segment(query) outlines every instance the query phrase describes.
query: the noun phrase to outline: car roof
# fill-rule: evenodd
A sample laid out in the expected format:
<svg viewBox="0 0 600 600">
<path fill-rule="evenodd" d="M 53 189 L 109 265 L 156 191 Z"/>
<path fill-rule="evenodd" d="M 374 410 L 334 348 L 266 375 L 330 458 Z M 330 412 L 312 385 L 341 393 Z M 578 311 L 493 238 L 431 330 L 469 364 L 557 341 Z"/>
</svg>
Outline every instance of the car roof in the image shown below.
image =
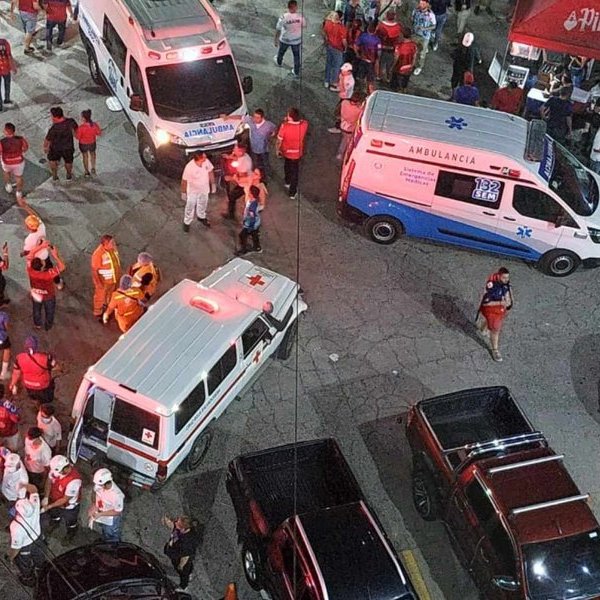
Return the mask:
<svg viewBox="0 0 600 600">
<path fill-rule="evenodd" d="M 79 547 L 57 557 L 45 564 L 39 579 L 39 585 L 45 593 L 48 600 L 69 600 L 82 597 L 87 598 L 89 593 L 101 587 L 125 581 L 140 580 L 166 580 L 165 575 L 156 558 L 135 545 L 127 543 L 99 543 Z"/>
<path fill-rule="evenodd" d="M 598 526 L 595 517 L 564 464 L 561 455 L 556 455 L 550 448 L 545 448 L 525 453 L 522 461 L 517 461 L 512 457 L 482 461 L 478 468 L 481 477 L 485 485 L 493 491 L 493 496 L 500 509 L 506 516 L 518 543 L 523 544 L 544 541 L 590 531 Z M 534 506 L 562 500 L 566 503 L 536 508 Z M 496 467 L 504 470 L 494 471 Z"/>
<path fill-rule="evenodd" d="M 198 283 L 186 279 L 176 285 L 151 306 L 145 315 L 125 334 L 88 371 L 87 377 L 93 381 L 95 375 L 116 382 L 132 392 L 141 394 L 161 407 L 172 410 L 192 391 L 203 373 L 207 372 L 227 349 L 260 314 L 266 302 L 271 302 L 274 308 L 272 314 L 274 318 L 282 318 L 291 305 L 291 298 L 295 297 L 299 286 L 286 277 L 237 257 Z M 192 305 L 192 299 L 201 301 L 208 309 L 216 308 L 212 313 Z"/>
<path fill-rule="evenodd" d="M 538 174 L 539 163 L 525 160 L 528 122 L 520 117 L 497 111 L 434 99 L 378 90 L 369 96 L 363 119 L 364 126 L 368 131 L 386 133 L 442 143 L 456 147 L 471 148 L 497 154 L 517 162 L 531 172 Z"/>
<path fill-rule="evenodd" d="M 361 501 L 298 516 L 299 528 L 314 557 L 325 587 L 327 600 L 362 600 L 366 598 L 381 600 L 395 600 L 410 589 L 399 562 L 365 503 Z"/>
</svg>

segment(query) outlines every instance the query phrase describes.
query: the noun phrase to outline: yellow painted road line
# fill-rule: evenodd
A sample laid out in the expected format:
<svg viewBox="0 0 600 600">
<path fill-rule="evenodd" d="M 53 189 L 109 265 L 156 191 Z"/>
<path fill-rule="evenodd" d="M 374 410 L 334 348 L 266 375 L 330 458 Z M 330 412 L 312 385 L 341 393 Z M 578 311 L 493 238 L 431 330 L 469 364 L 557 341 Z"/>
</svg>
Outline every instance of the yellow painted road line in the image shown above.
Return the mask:
<svg viewBox="0 0 600 600">
<path fill-rule="evenodd" d="M 420 600 L 431 600 L 431 596 L 427 588 L 414 554 L 411 550 L 404 550 L 402 553 L 403 563 L 409 575 L 415 589 Z"/>
</svg>

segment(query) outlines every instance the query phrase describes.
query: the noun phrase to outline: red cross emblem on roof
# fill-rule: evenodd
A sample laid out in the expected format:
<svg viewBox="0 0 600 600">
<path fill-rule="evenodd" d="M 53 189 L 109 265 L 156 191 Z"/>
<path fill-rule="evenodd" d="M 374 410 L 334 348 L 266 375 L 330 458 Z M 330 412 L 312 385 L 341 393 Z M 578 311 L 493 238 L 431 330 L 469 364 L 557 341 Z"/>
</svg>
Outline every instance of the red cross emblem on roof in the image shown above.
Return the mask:
<svg viewBox="0 0 600 600">
<path fill-rule="evenodd" d="M 260 286 L 265 285 L 266 281 L 264 280 L 260 274 L 254 274 L 256 275 L 248 276 L 248 284 L 254 287 L 258 285 Z"/>
</svg>

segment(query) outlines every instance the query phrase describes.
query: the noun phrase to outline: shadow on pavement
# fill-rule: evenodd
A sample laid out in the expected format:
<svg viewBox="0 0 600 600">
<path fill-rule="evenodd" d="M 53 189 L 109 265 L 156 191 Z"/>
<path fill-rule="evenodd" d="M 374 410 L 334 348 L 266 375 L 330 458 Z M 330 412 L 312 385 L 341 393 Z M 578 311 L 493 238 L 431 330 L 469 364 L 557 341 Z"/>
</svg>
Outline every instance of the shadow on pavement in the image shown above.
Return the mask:
<svg viewBox="0 0 600 600">
<path fill-rule="evenodd" d="M 577 339 L 573 345 L 570 357 L 571 380 L 578 398 L 592 418 L 600 423 L 600 362 L 595 358 L 589 359 L 600 355 L 600 335 L 587 335 Z"/>
<path fill-rule="evenodd" d="M 411 488 L 411 451 L 404 433 L 404 418 L 406 413 L 364 423 L 358 429 L 377 467 L 380 479 L 387 494 L 404 519 L 404 523 L 426 561 L 432 576 L 440 588 L 446 600 L 469 600 L 477 598 L 477 592 L 468 575 L 461 566 L 453 553 L 444 525 L 440 522 L 425 522 L 419 516 L 413 506 Z"/>
</svg>

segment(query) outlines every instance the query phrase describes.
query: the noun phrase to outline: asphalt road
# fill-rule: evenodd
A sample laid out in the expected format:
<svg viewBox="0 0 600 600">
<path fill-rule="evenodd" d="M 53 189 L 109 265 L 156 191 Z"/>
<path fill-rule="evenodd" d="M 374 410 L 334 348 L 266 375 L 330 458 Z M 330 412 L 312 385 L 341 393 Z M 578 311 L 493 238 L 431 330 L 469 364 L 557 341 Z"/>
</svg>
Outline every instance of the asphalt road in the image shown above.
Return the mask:
<svg viewBox="0 0 600 600">
<path fill-rule="evenodd" d="M 250 392 L 232 404 L 217 424 L 214 440 L 203 465 L 192 475 L 179 474 L 157 495 L 130 489 L 124 537 L 160 555 L 167 533 L 158 523 L 162 514 L 190 513 L 202 523 L 202 540 L 192 590 L 200 599 L 218 599 L 228 581 L 238 582 L 241 600 L 258 597 L 244 584 L 236 541 L 234 514 L 223 484 L 226 465 L 236 454 L 292 440 L 335 435 L 397 550 L 413 549 L 433 598 L 475 600 L 476 592 L 454 557 L 442 526 L 419 521 L 410 499 L 410 459 L 400 420 L 409 405 L 427 396 L 480 385 L 508 384 L 534 423 L 545 431 L 554 447 L 567 455 L 567 462 L 581 488 L 592 493 L 592 505 L 598 509 L 598 382 L 600 375 L 597 294 L 600 290 L 596 271 L 580 271 L 564 281 L 547 278 L 525 263 L 404 239 L 392 247 L 379 247 L 337 220 L 334 210 L 339 172 L 334 160 L 337 139 L 326 132 L 337 98 L 322 87 L 323 56 L 317 30 L 324 9 L 320 1 L 305 2 L 311 25 L 307 33 L 303 79 L 296 83 L 273 65 L 272 28 L 281 7 L 275 2 L 215 0 L 223 15 L 242 74 L 254 76 L 255 90 L 248 99 L 251 107 L 264 106 L 272 120 L 279 121 L 289 105 L 297 104 L 312 123 L 299 204 L 286 198 L 279 175 L 271 186 L 272 199 L 264 215 L 263 253 L 256 262 L 299 278 L 310 308 L 300 325 L 298 354 L 286 363 L 272 363 Z M 91 319 L 90 255 L 102 232 L 116 235 L 124 264 L 133 262 L 138 251 L 150 251 L 165 274 L 164 290 L 184 277 L 199 279 L 232 256 L 237 229 L 219 217 L 226 198 L 213 199 L 209 210 L 212 230 L 193 229 L 186 237 L 180 229 L 183 211 L 175 181 L 147 174 L 138 162 L 134 132 L 123 114 L 108 112 L 103 91 L 91 82 L 75 28 L 71 28 L 68 46 L 46 59 L 23 57 L 19 32 L 0 18 L 0 32 L 12 39 L 21 68 L 13 83 L 16 105 L 5 114 L 29 140 L 32 148 L 27 169 L 29 201 L 47 222 L 50 237 L 67 260 L 66 290 L 60 295 L 56 328 L 42 336 L 44 346 L 54 352 L 66 369 L 58 384 L 60 413 L 65 425 L 81 375 L 119 336 L 115 327 L 103 328 Z M 105 131 L 99 143 L 98 179 L 82 180 L 78 161 L 78 178 L 70 186 L 48 182 L 41 150 L 50 106 L 60 102 L 73 117 L 89 106 Z M 503 364 L 493 363 L 471 324 L 486 276 L 504 263 L 511 269 L 516 299 L 502 340 Z M 1 238 L 9 240 L 13 262 L 8 274 L 14 344 L 18 347 L 31 327 L 24 267 L 18 256 L 23 237 L 22 214 L 3 195 L 0 200 Z M 449 93 L 448 45 L 429 57 L 424 73 L 414 80 L 414 93 L 446 97 Z M 487 60 L 498 42 L 503 20 L 483 15 L 472 19 Z M 0 590 L 16 600 L 28 597 L 0 563 Z M 83 528 L 77 542 L 93 539 Z M 32 418 L 31 409 L 23 399 L 28 425 Z M 6 544 L 6 534 L 0 526 L 0 544 Z M 52 553 L 64 550 L 52 539 Z"/>
</svg>

